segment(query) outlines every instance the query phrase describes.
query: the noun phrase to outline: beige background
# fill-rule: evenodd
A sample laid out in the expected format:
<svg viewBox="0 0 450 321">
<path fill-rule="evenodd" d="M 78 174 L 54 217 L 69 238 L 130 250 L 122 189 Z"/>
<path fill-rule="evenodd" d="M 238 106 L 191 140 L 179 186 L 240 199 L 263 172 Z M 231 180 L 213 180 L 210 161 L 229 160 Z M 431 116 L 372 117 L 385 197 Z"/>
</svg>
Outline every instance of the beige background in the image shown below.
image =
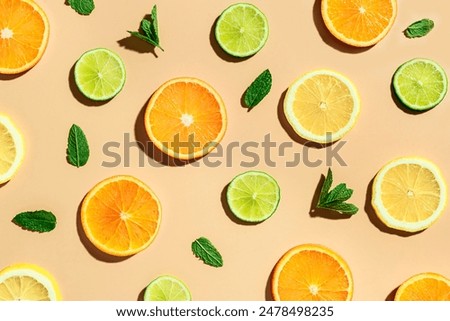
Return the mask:
<svg viewBox="0 0 450 321">
<path fill-rule="evenodd" d="M 397 19 L 391 31 L 381 43 L 367 50 L 352 49 L 338 42 L 325 30 L 320 15 L 320 1 L 252 1 L 266 14 L 270 24 L 270 36 L 266 45 L 259 53 L 247 60 L 237 61 L 222 53 L 210 35 L 215 19 L 232 1 L 150 1 L 146 0 L 122 1 L 95 0 L 96 10 L 89 16 L 79 16 L 61 1 L 38 0 L 50 19 L 51 33 L 48 47 L 41 61 L 30 71 L 18 77 L 0 76 L 0 112 L 8 114 L 22 130 L 26 144 L 26 158 L 16 178 L 0 188 L 0 267 L 17 262 L 28 262 L 42 265 L 56 276 L 66 300 L 136 300 L 147 283 L 160 274 L 174 274 L 187 283 L 195 300 L 267 300 L 267 284 L 272 268 L 283 253 L 295 245 L 312 242 L 331 247 L 345 258 L 352 269 L 355 285 L 354 300 L 384 300 L 406 278 L 420 272 L 431 271 L 450 276 L 450 258 L 448 251 L 450 217 L 448 210 L 438 222 L 426 231 L 412 236 L 399 235 L 386 230 L 376 221 L 368 203 L 368 186 L 380 167 L 394 157 L 405 155 L 421 155 L 434 161 L 442 170 L 446 180 L 450 183 L 449 150 L 449 96 L 434 110 L 418 115 L 412 115 L 399 108 L 391 97 L 390 80 L 395 69 L 403 62 L 415 57 L 430 57 L 450 71 L 448 39 L 450 20 L 445 15 L 450 9 L 447 1 L 399 0 Z M 226 103 L 229 119 L 228 130 L 223 141 L 224 148 L 231 142 L 261 141 L 268 132 L 276 142 L 294 142 L 284 158 L 271 153 L 278 167 L 271 168 L 262 163 L 256 168 L 268 172 L 278 180 L 282 191 L 281 203 L 274 216 L 260 225 L 242 225 L 228 217 L 221 203 L 221 194 L 233 176 L 245 170 L 239 167 L 240 160 L 249 160 L 235 151 L 232 167 L 207 168 L 201 161 L 200 166 L 158 167 L 147 165 L 148 156 L 136 147 L 131 149 L 130 167 L 104 168 L 101 163 L 110 159 L 102 153 L 102 145 L 109 141 L 123 142 L 123 133 L 130 133 L 132 139 L 144 140 L 142 111 L 154 90 L 166 80 L 179 76 L 194 76 L 207 81 L 218 90 Z M 304 147 L 288 128 L 280 110 L 284 92 L 292 81 L 302 74 L 317 68 L 330 68 L 341 72 L 353 80 L 361 95 L 362 111 L 356 126 L 346 138 L 340 154 L 349 166 L 332 165 L 336 182 L 345 182 L 355 190 L 352 200 L 362 210 L 349 220 L 309 216 L 311 203 L 321 175 L 326 172 L 325 164 L 312 168 L 302 165 L 287 169 L 284 163 L 295 152 L 303 152 Z M 163 208 L 162 226 L 154 242 L 147 250 L 125 260 L 112 260 L 92 249 L 77 225 L 77 209 L 84 196 L 93 185 L 105 178 L 118 174 L 131 174 L 146 182 L 160 198 Z M 73 86 L 71 68 L 83 51 L 103 46 L 115 51 L 125 60 L 127 80 L 123 91 L 108 103 L 94 106 L 81 97 Z M 136 39 L 129 40 L 126 30 L 136 30 L 144 14 L 149 13 L 154 2 L 158 5 L 161 43 L 166 52 L 156 50 L 157 58 L 150 51 L 150 47 Z M 23 210 L 50 209 L 58 218 L 57 228 L 47 235 L 24 231 L 10 222 L 13 216 Z M 74 122 L 84 129 L 91 147 L 91 159 L 85 167 L 78 169 L 66 163 L 65 152 L 68 130 Z M 270 68 L 274 81 L 272 90 L 263 102 L 249 113 L 240 104 L 241 95 L 252 80 L 266 68 Z M 224 267 L 217 269 L 202 264 L 191 254 L 190 243 L 199 236 L 206 236 L 220 249 L 225 261 Z M 413 40 L 405 38 L 402 32 L 410 23 L 425 17 L 433 18 L 437 26 L 427 37 Z M 327 149 L 309 148 L 310 159 L 324 159 Z M 145 156 L 145 166 L 139 167 L 139 155 Z"/>
</svg>

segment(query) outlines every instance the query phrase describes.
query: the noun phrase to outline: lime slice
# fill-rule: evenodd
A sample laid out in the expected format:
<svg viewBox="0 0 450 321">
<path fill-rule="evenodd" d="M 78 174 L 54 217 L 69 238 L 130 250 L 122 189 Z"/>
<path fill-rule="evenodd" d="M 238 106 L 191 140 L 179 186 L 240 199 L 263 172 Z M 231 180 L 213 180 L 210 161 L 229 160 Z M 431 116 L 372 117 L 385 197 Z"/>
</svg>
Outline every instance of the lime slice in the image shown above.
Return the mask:
<svg viewBox="0 0 450 321">
<path fill-rule="evenodd" d="M 185 284 L 180 280 L 172 276 L 164 275 L 165 276 L 160 276 L 152 281 L 145 290 L 144 295 L 144 301 L 191 301 L 191 295 L 189 290 Z"/>
<path fill-rule="evenodd" d="M 124 85 L 126 77 L 125 67 L 120 57 L 110 50 L 102 48 L 97 48 L 86 52 L 76 61 L 74 72 L 75 82 L 79 90 L 87 97 L 96 101 L 103 101 L 111 99 L 121 91 Z"/>
<path fill-rule="evenodd" d="M 405 106 L 413 110 L 424 111 L 432 108 L 439 104 L 444 98 L 447 92 L 448 82 L 446 74 L 442 67 L 435 62 L 428 59 L 417 58 L 409 61 L 401 65 L 396 71 L 393 78 L 393 84 L 394 90 L 397 96 Z"/>
<path fill-rule="evenodd" d="M 261 222 L 269 218 L 274 213 L 278 206 L 280 199 L 280 189 L 275 179 L 266 173 L 258 171 L 248 171 L 236 176 L 229 185 L 227 191 L 227 201 L 230 208 L 234 215 L 240 219 L 247 222 Z"/>
<path fill-rule="evenodd" d="M 217 21 L 215 29 L 215 36 L 217 41 L 223 50 L 232 56 L 241 57 L 248 57 L 258 52 L 265 44 L 268 38 L 269 32 L 269 28 L 267 18 L 258 8 L 253 5 L 245 3 L 237 3 L 224 10 Z"/>
</svg>

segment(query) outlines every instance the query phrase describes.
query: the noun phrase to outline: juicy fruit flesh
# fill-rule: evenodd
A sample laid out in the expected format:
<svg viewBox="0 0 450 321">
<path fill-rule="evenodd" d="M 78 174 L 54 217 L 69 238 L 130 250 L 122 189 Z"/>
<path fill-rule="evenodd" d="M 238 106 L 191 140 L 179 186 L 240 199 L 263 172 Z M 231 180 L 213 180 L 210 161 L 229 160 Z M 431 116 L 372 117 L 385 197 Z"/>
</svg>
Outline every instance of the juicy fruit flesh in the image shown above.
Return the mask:
<svg viewBox="0 0 450 321">
<path fill-rule="evenodd" d="M 2 124 L 0 124 L 0 174 L 6 173 L 10 168 L 17 156 L 17 152 L 15 146 L 15 142 L 8 128 Z"/>
<path fill-rule="evenodd" d="M 410 221 L 412 222 L 424 220 L 432 216 L 438 207 L 440 202 L 440 185 L 436 180 L 434 174 L 429 170 L 417 164 L 403 164 L 390 169 L 385 175 L 381 186 L 382 190 L 381 198 L 384 205 L 391 216 L 400 221 Z"/>
<path fill-rule="evenodd" d="M 48 301 L 50 300 L 48 291 L 46 287 L 35 279 L 29 276 L 16 276 L 14 277 L 10 277 L 3 281 L 0 285 L 0 300 L 23 300 L 44 301 Z"/>
<path fill-rule="evenodd" d="M 433 106 L 441 100 L 446 91 L 446 84 L 447 80 L 441 70 L 437 69 L 434 64 L 423 61 L 417 61 L 412 64 L 407 65 L 402 68 L 400 72 L 396 75 L 395 79 L 397 95 L 409 105 L 420 107 L 420 106 L 427 107 Z"/>
<path fill-rule="evenodd" d="M 86 220 L 92 237 L 104 247 L 111 248 L 115 251 L 120 252 L 125 252 L 141 248 L 147 244 L 148 240 L 153 238 L 158 228 L 159 208 L 157 201 L 146 191 L 134 182 L 128 181 L 120 181 L 118 182 L 112 182 L 102 187 L 90 200 L 85 210 L 88 214 Z"/>
<path fill-rule="evenodd" d="M 272 214 L 276 209 L 278 205 L 279 195 L 279 187 L 272 179 L 260 174 L 249 175 L 241 176 L 234 180 L 230 184 L 227 197 L 229 201 L 229 205 L 232 211 L 239 217 L 249 221 L 258 221 L 266 218 Z"/>
<path fill-rule="evenodd" d="M 188 290 L 184 284 L 177 280 L 171 277 L 161 277 L 150 283 L 144 295 L 144 299 L 152 301 L 183 301 L 190 300 L 190 295 Z"/>
<path fill-rule="evenodd" d="M 407 301 L 450 301 L 450 281 L 445 281 L 441 279 L 433 278 L 429 277 L 425 277 L 406 286 L 402 291 L 401 295 L 395 298 L 396 300 Z"/>
<path fill-rule="evenodd" d="M 218 135 L 223 129 L 223 116 L 221 112 L 221 107 L 215 96 L 206 88 L 194 82 L 176 82 L 167 86 L 164 90 L 157 98 L 149 115 L 149 121 L 153 135 L 165 148 L 180 154 L 191 154 L 201 152 L 218 143 L 216 139 Z"/>
<path fill-rule="evenodd" d="M 217 35 L 219 44 L 221 44 L 224 50 L 239 54 L 240 53 L 251 54 L 256 52 L 261 46 L 267 35 L 267 22 L 263 16 L 253 6 L 243 5 L 239 5 L 237 6 L 233 6 L 230 10 L 226 10 L 220 18 Z"/>
<path fill-rule="evenodd" d="M 34 8 L 29 4 L 19 1 L 6 1 L 2 0 L 0 3 L 0 49 L 0 68 L 13 69 L 19 68 L 35 59 L 39 54 L 46 30 L 46 25 L 41 15 L 36 13 Z"/>
<path fill-rule="evenodd" d="M 125 76 L 123 66 L 120 60 L 109 52 L 104 50 L 96 50 L 84 54 L 77 63 L 75 72 L 77 84 L 82 92 L 93 98 L 102 98 L 106 99 L 111 98 L 117 93 L 119 92 L 123 85 L 123 80 Z"/>
</svg>

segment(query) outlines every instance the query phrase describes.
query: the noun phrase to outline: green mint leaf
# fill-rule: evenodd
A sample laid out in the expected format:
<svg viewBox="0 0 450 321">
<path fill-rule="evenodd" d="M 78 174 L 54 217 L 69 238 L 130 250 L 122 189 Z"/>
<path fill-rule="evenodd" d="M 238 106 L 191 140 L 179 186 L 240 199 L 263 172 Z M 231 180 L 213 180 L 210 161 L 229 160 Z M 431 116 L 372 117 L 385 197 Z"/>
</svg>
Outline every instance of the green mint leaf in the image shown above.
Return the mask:
<svg viewBox="0 0 450 321">
<path fill-rule="evenodd" d="M 422 19 L 411 24 L 404 32 L 405 36 L 409 38 L 415 38 L 422 37 L 426 35 L 432 30 L 434 26 L 434 22 L 432 20 L 428 19 Z"/>
<path fill-rule="evenodd" d="M 31 212 L 25 212 L 18 214 L 13 218 L 12 222 L 26 230 L 38 232 L 40 233 L 52 231 L 56 226 L 56 217 L 50 212 L 43 210 Z"/>
<path fill-rule="evenodd" d="M 247 107 L 251 109 L 260 103 L 266 95 L 270 92 L 272 85 L 272 76 L 269 70 L 267 69 L 261 73 L 251 84 L 247 89 L 244 95 L 244 102 Z"/>
<path fill-rule="evenodd" d="M 82 15 L 87 15 L 91 14 L 95 7 L 93 0 L 68 0 L 68 3 L 71 7 L 73 9 L 78 13 Z"/>
<path fill-rule="evenodd" d="M 352 215 L 358 213 L 358 208 L 354 205 L 346 202 L 353 194 L 353 190 L 348 188 L 345 183 L 340 183 L 334 188 L 330 191 L 333 180 L 332 172 L 330 168 L 329 168 L 319 196 L 319 200 L 316 207 L 319 208 L 331 210 L 336 211 L 342 214 Z"/>
<path fill-rule="evenodd" d="M 193 253 L 196 257 L 200 259 L 206 264 L 215 267 L 223 267 L 223 260 L 221 255 L 211 242 L 205 237 L 200 237 L 193 242 L 191 247 Z"/>
<path fill-rule="evenodd" d="M 72 165 L 78 167 L 84 166 L 87 162 L 90 154 L 89 147 L 86 137 L 84 133 L 80 127 L 74 124 L 73 124 L 69 132 L 67 150 L 66 149 L 67 155 L 67 161 Z"/>
<path fill-rule="evenodd" d="M 144 18 L 141 22 L 140 29 L 144 34 L 134 31 L 128 31 L 131 35 L 136 37 L 147 42 L 154 46 L 160 48 L 163 52 L 164 50 L 160 45 L 159 35 L 158 31 L 157 10 L 156 5 L 154 5 L 152 11 L 150 15 L 150 20 Z"/>
</svg>

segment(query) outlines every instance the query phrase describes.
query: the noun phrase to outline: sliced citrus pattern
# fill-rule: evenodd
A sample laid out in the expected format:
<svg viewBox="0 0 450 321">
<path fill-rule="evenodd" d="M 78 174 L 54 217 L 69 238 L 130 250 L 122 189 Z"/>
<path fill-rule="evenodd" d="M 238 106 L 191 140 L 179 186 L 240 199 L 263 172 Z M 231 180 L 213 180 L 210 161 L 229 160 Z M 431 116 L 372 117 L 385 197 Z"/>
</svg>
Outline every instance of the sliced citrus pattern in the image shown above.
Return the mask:
<svg viewBox="0 0 450 321">
<path fill-rule="evenodd" d="M 82 225 L 88 239 L 100 250 L 108 254 L 116 256 L 129 256 L 139 252 L 148 247 L 155 237 L 158 231 L 161 217 L 161 207 L 158 199 L 149 187 L 139 180 L 131 176 L 115 176 L 104 180 L 96 185 L 87 195 L 82 203 L 81 218 Z"/>
<path fill-rule="evenodd" d="M 23 160 L 24 154 L 24 146 L 22 136 L 12 121 L 6 116 L 0 114 L 0 184 L 7 182 L 15 175 Z"/>
<path fill-rule="evenodd" d="M 329 70 L 317 70 L 306 74 L 294 81 L 289 88 L 286 94 L 284 102 L 284 112 L 288 121 L 297 134 L 307 140 L 323 144 L 332 142 L 340 139 L 351 130 L 356 122 L 360 112 L 360 102 L 359 95 L 355 87 L 349 79 L 339 73 Z"/>
<path fill-rule="evenodd" d="M 245 3 L 236 3 L 224 10 L 217 21 L 215 29 L 215 36 L 217 41 L 223 50 L 232 56 L 241 57 L 247 57 L 255 54 L 260 51 L 267 41 L 269 33 L 269 28 L 267 18 L 258 8 L 251 4 Z"/>
<path fill-rule="evenodd" d="M 391 0 L 322 0 L 321 7 L 322 16 L 326 26 L 331 33 L 338 39 L 350 45 L 358 47 L 365 47 L 374 45 L 384 38 L 391 28 L 395 20 L 397 12 L 397 0 Z"/>
<path fill-rule="evenodd" d="M 158 277 L 151 282 L 146 288 L 144 294 L 144 301 L 191 301 L 191 294 L 187 286 L 182 281 L 177 278 L 173 276 L 168 275 L 164 275 Z"/>
<path fill-rule="evenodd" d="M 333 251 L 321 245 L 311 244 L 304 244 L 293 248 L 283 255 L 276 265 L 274 269 L 271 281 L 271 286 L 273 298 L 278 301 L 348 301 L 352 299 L 353 293 L 353 278 L 349 267 L 342 257 Z"/>
<path fill-rule="evenodd" d="M 219 94 L 209 85 L 201 80 L 193 78 L 176 78 L 165 83 L 153 94 L 148 104 L 145 115 L 145 127 L 149 137 L 156 147 L 170 156 L 178 159 L 187 160 L 202 157 L 215 148 L 222 139 L 226 131 L 227 121 L 225 106 Z"/>
<path fill-rule="evenodd" d="M 34 0 L 0 0 L 0 73 L 7 74 L 15 74 L 23 72 L 33 67 L 41 58 L 47 46 L 49 34 L 49 24 L 48 19 L 45 13 Z"/>
<path fill-rule="evenodd" d="M 0 301 L 42 301 L 61 300 L 61 295 L 58 284 L 52 275 L 43 268 L 33 264 L 22 263 L 9 266 L 0 271 Z"/>
<path fill-rule="evenodd" d="M 436 273 L 429 273 L 424 273 L 418 274 L 410 278 L 401 285 L 396 292 L 394 301 L 450 301 L 450 279 Z"/>
<path fill-rule="evenodd" d="M 385 165 L 377 174 L 373 183 L 373 187 L 372 204 L 378 217 L 386 226 L 399 230 L 413 232 L 424 230 L 433 224 L 442 214 L 447 202 L 447 189 L 446 184 L 438 167 L 430 161 L 419 157 L 402 157 L 394 160 Z"/>
</svg>

